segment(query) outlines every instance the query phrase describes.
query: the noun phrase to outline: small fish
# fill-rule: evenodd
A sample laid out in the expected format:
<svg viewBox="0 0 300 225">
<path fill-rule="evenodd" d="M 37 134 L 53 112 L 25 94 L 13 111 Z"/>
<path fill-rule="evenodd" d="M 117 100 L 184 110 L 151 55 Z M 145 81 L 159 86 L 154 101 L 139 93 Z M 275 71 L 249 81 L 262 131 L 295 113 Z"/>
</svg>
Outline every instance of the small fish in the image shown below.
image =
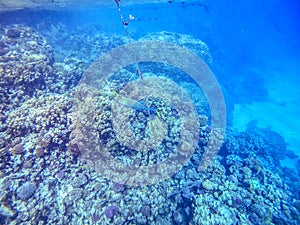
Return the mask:
<svg viewBox="0 0 300 225">
<path fill-rule="evenodd" d="M 151 114 L 150 115 L 154 112 L 155 112 L 156 108 L 154 107 L 150 107 L 152 108 L 147 107 L 143 101 L 137 101 L 133 99 L 125 97 L 122 96 L 120 100 L 119 101 L 121 104 L 132 108 L 138 111 L 147 111 Z"/>
</svg>

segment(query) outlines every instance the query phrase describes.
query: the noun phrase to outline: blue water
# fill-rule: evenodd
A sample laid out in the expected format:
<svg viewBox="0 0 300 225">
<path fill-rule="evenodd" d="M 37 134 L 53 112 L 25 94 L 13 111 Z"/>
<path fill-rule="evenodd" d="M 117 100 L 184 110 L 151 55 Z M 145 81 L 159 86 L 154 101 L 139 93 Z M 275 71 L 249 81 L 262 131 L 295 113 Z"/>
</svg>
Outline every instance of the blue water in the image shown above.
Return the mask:
<svg viewBox="0 0 300 225">
<path fill-rule="evenodd" d="M 13 83 L 7 81 L 8 72 L 4 72 L 10 61 L 6 52 L 0 55 L 1 77 L 1 138 L 1 149 L 6 149 L 1 161 L 1 192 L 5 193 L 0 206 L 0 224 L 39 224 L 35 221 L 56 224 L 300 224 L 300 195 L 299 191 L 300 161 L 300 124 L 299 120 L 300 80 L 300 3 L 294 0 L 224 1 L 184 2 L 171 1 L 162 3 L 134 4 L 125 5 L 122 0 L 119 4 L 122 15 L 129 24 L 124 27 L 116 4 L 109 6 L 75 6 L 61 10 L 29 9 L 5 12 L 0 13 L 1 44 L 4 50 L 9 43 L 6 32 L 9 27 L 30 27 L 40 34 L 53 49 L 54 56 L 50 64 L 54 73 L 44 71 L 39 79 L 31 83 L 26 80 Z M 34 119 L 26 122 L 32 125 L 21 126 L 17 120 L 32 115 L 43 118 L 43 114 L 33 110 L 44 103 L 31 104 L 29 100 L 37 101 L 51 95 L 57 97 L 59 104 L 64 105 L 59 99 L 61 95 L 70 99 L 88 68 L 96 59 L 118 46 L 151 37 L 159 38 L 163 31 L 168 32 L 176 42 L 182 34 L 189 41 L 201 40 L 208 46 L 212 60 L 203 57 L 220 85 L 226 104 L 226 125 L 225 138 L 217 155 L 206 171 L 197 171 L 213 128 L 211 110 L 203 100 L 204 95 L 197 85 L 183 72 L 167 66 L 152 64 L 131 65 L 107 81 L 104 91 L 97 92 L 90 101 L 97 99 L 114 99 L 125 85 L 142 77 L 134 72 L 139 69 L 148 78 L 159 74 L 186 89 L 198 112 L 207 116 L 209 122 L 200 128 L 200 140 L 192 157 L 177 173 L 154 184 L 134 187 L 121 183 L 120 179 L 110 180 L 96 164 L 86 162 L 98 158 L 85 157 L 84 147 L 72 136 L 74 132 L 74 116 L 67 106 L 63 110 L 65 117 L 55 115 L 49 125 L 42 126 L 45 131 L 36 130 Z M 139 166 L 149 163 L 160 163 L 172 154 L 181 132 L 178 127 L 185 122 L 179 120 L 180 110 L 163 100 L 164 96 L 136 99 L 132 93 L 131 99 L 145 103 L 145 110 L 135 111 L 135 107 L 128 107 L 114 115 L 125 115 L 126 110 L 132 110 L 128 117 L 133 133 L 144 139 L 148 138 L 147 127 L 159 119 L 167 122 L 167 138 L 148 155 L 126 147 L 121 144 L 112 145 L 113 156 L 124 163 L 133 156 L 142 155 Z M 107 131 L 112 127 L 100 128 L 101 120 L 108 122 L 105 116 L 96 116 L 94 122 L 100 124 L 96 131 L 88 133 L 89 138 L 98 132 L 105 146 L 116 139 L 117 131 Z M 96 100 L 94 111 L 100 115 L 101 110 L 113 110 L 117 106 L 99 105 Z M 50 118 L 57 106 L 52 102 L 40 109 L 47 112 L 49 104 Z M 177 44 L 197 53 L 194 45 L 188 45 L 181 40 Z M 79 99 L 89 102 L 89 94 L 79 92 Z M 50 131 L 54 133 L 49 145 L 47 137 Z M 14 65 L 16 72 L 21 62 L 17 60 Z M 85 108 L 79 113 L 89 114 L 89 109 Z M 37 153 L 39 148 L 48 149 L 43 153 Z M 122 60 L 116 57 L 112 62 L 117 63 Z M 114 86 L 113 81 L 116 77 L 120 80 Z M 24 43 L 19 48 L 26 50 Z M 130 14 L 135 20 L 128 20 Z M 83 116 L 82 123 L 87 123 Z M 32 176 L 33 172 L 40 174 Z"/>
</svg>

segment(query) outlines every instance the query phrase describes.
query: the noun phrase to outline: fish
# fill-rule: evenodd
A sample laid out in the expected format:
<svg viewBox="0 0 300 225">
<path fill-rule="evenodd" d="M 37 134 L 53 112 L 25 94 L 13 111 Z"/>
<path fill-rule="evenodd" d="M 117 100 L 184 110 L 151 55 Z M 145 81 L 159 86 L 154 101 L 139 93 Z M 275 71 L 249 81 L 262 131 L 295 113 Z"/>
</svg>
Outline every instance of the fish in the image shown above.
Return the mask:
<svg viewBox="0 0 300 225">
<path fill-rule="evenodd" d="M 138 111 L 148 111 L 151 116 L 155 111 L 157 109 L 154 107 L 147 107 L 144 101 L 139 101 L 129 98 L 122 96 L 120 97 L 119 103 L 125 106 L 131 107 L 132 108 Z"/>
</svg>

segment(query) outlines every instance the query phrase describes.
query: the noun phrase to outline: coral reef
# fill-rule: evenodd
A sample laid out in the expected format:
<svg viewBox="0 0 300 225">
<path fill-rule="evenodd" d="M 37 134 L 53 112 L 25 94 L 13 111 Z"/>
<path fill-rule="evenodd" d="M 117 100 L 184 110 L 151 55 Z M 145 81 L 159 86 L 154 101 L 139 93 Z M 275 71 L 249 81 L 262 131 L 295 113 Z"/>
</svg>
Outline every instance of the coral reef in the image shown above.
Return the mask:
<svg viewBox="0 0 300 225">
<path fill-rule="evenodd" d="M 155 83 L 150 78 L 157 74 L 144 73 L 143 89 L 126 84 L 136 74 L 128 67 L 111 76 L 101 91 L 83 84 L 78 85 L 79 80 L 89 63 L 107 50 L 123 43 L 123 38 L 106 34 L 93 28 L 80 27 L 71 34 L 66 32 L 63 25 L 49 25 L 49 32 L 42 31 L 49 41 L 30 28 L 18 25 L 0 27 L 1 112 L 0 119 L 0 224 L 7 224 L 175 224 L 225 224 L 256 224 L 273 225 L 284 224 L 293 225 L 300 222 L 299 173 L 281 167 L 279 161 L 282 157 L 290 155 L 281 136 L 273 131 L 255 128 L 242 133 L 228 129 L 226 139 L 218 155 L 205 170 L 199 172 L 198 168 L 205 151 L 209 150 L 207 144 L 211 137 L 217 130 L 210 126 L 209 107 L 203 93 L 199 93 L 192 80 L 184 79 L 179 82 L 196 103 L 197 123 L 188 123 L 193 111 L 189 100 L 173 84 L 175 79 L 171 80 L 169 74 L 156 78 L 161 82 Z M 151 165 L 162 162 L 174 153 L 180 139 L 182 124 L 188 128 L 197 128 L 199 135 L 193 138 L 197 141 L 194 153 L 181 169 L 171 176 L 152 185 L 129 186 L 125 183 L 108 180 L 105 171 L 99 169 L 92 160 L 98 160 L 97 154 L 109 153 L 117 162 L 121 162 L 125 165 Z M 212 61 L 207 47 L 204 43 L 189 36 L 163 32 L 149 35 L 143 39 L 157 39 L 176 43 L 191 49 L 208 62 Z M 129 134 L 141 137 L 153 150 L 148 152 L 142 148 L 139 152 L 129 145 L 139 146 L 135 139 L 130 139 Z M 145 107 L 154 109 L 153 111 L 141 110 L 133 104 L 124 105 L 120 93 L 134 101 L 142 100 Z M 112 123 L 116 120 L 126 122 L 127 131 Z M 167 69 L 175 78 L 178 71 L 172 67 Z M 152 93 L 151 97 L 144 97 L 142 91 Z M 154 137 L 162 143 L 157 146 L 151 137 Z M 181 145 L 183 150 L 190 147 L 186 143 Z M 86 157 L 87 150 L 93 153 Z M 59 47 L 61 43 L 65 43 L 64 48 Z M 109 164 L 102 164 L 102 169 Z M 162 93 L 162 87 L 167 93 Z M 161 132 L 166 136 L 161 138 Z M 86 38 L 88 32 L 90 37 Z"/>
<path fill-rule="evenodd" d="M 164 31 L 162 32 L 152 33 L 141 38 L 140 40 L 152 40 L 168 42 L 181 46 L 183 46 L 192 51 L 200 57 L 208 64 L 212 64 L 212 60 L 209 48 L 208 47 L 205 43 L 200 40 L 195 39 L 193 36 L 175 33 Z"/>
<path fill-rule="evenodd" d="M 0 44 L 1 48 L 0 55 L 0 90 L 1 102 L 0 109 L 3 115 L 4 110 L 13 108 L 14 106 L 19 104 L 28 97 L 40 95 L 40 90 L 45 89 L 47 84 L 51 82 L 52 74 L 53 70 L 51 66 L 53 62 L 53 49 L 41 35 L 31 28 L 17 25 L 10 27 L 0 27 Z"/>
<path fill-rule="evenodd" d="M 55 61 L 53 65 L 53 73 L 56 82 L 52 82 L 50 87 L 52 92 L 63 93 L 68 90 L 75 87 L 82 76 L 83 73 L 90 64 L 110 49 L 126 43 L 125 38 L 114 35 L 109 35 L 101 31 L 101 27 L 90 25 L 79 26 L 68 32 L 69 28 L 65 25 L 61 23 L 56 24 L 52 24 L 49 26 L 46 24 L 40 24 L 38 27 L 40 31 L 53 47 L 54 51 L 54 57 Z M 88 34 L 88 39 L 86 35 L 86 34 Z"/>
<path fill-rule="evenodd" d="M 9 149 L 15 155 L 27 152 L 34 152 L 40 158 L 44 153 L 48 153 L 51 148 L 55 146 L 62 146 L 66 142 L 69 129 L 67 126 L 68 122 L 67 113 L 71 106 L 71 101 L 65 96 L 51 95 L 49 96 L 42 96 L 38 98 L 32 98 L 24 102 L 21 106 L 10 112 L 2 126 L 5 136 L 4 141 L 0 147 L 2 148 Z M 27 151 L 24 151 L 25 147 Z"/>
</svg>

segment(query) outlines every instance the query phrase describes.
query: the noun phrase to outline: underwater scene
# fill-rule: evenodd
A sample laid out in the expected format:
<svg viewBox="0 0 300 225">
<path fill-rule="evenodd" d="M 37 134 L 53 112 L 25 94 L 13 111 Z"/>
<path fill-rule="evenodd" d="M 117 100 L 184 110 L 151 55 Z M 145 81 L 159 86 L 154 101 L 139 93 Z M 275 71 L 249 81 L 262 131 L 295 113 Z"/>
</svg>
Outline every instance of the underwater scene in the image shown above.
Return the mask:
<svg viewBox="0 0 300 225">
<path fill-rule="evenodd" d="M 300 2 L 295 0 L 224 1 L 162 0 L 86 0 L 0 0 L 0 225 L 44 225 L 48 224 L 105 225 L 300 225 L 300 218 Z"/>
</svg>

